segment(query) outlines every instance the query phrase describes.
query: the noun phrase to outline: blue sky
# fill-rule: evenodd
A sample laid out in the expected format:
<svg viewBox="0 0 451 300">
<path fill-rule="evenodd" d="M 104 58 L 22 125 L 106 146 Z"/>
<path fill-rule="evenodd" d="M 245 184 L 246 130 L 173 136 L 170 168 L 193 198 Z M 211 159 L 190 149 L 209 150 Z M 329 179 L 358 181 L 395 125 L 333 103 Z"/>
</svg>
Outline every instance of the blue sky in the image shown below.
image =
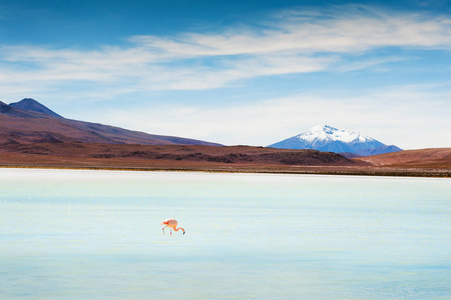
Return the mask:
<svg viewBox="0 0 451 300">
<path fill-rule="evenodd" d="M 297 134 L 319 124 L 327 124 L 342 129 L 361 132 L 388 144 L 394 144 L 405 149 L 437 147 L 451 147 L 450 121 L 451 107 L 451 1 L 271 1 L 265 0 L 253 1 L 150 1 L 46 1 L 0 0 L 0 100 L 9 103 L 28 97 L 34 98 L 65 117 L 108 124 L 151 133 L 195 138 L 229 145 L 244 144 L 265 146 Z"/>
</svg>

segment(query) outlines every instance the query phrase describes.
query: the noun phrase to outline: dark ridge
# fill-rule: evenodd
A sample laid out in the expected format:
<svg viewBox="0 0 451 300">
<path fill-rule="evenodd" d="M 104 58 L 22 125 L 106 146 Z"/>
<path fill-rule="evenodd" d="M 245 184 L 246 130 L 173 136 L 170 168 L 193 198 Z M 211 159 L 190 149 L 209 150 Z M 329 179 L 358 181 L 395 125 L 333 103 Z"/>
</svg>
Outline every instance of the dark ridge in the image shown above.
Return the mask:
<svg viewBox="0 0 451 300">
<path fill-rule="evenodd" d="M 18 108 L 25 110 L 33 111 L 42 113 L 55 117 L 59 118 L 63 118 L 62 116 L 54 112 L 48 108 L 37 101 L 31 98 L 24 98 L 24 99 L 20 101 L 15 103 L 11 103 L 9 106 L 11 107 Z"/>
<path fill-rule="evenodd" d="M 363 156 L 355 153 L 343 152 L 342 153 L 338 153 L 341 155 L 349 159 L 352 158 L 356 158 L 361 157 Z"/>
<path fill-rule="evenodd" d="M 45 134 L 42 139 L 36 140 L 37 143 L 48 143 L 53 144 L 58 143 L 62 143 L 64 142 L 54 136 L 50 134 Z"/>
<path fill-rule="evenodd" d="M 10 107 L 6 104 L 0 101 L 0 113 L 6 113 L 10 111 L 11 109 L 11 107 Z"/>
</svg>

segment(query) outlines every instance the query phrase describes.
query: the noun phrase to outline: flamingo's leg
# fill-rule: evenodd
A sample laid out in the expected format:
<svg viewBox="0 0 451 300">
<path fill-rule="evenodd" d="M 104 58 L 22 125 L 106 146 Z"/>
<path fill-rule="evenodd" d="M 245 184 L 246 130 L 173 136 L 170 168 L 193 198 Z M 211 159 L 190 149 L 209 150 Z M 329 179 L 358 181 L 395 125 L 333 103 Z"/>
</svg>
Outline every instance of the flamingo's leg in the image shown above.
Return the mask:
<svg viewBox="0 0 451 300">
<path fill-rule="evenodd" d="M 172 228 L 170 228 L 170 233 L 172 236 Z"/>
<path fill-rule="evenodd" d="M 164 235 L 165 235 L 165 231 L 163 230 L 168 226 L 162 228 L 162 230 Z"/>
</svg>

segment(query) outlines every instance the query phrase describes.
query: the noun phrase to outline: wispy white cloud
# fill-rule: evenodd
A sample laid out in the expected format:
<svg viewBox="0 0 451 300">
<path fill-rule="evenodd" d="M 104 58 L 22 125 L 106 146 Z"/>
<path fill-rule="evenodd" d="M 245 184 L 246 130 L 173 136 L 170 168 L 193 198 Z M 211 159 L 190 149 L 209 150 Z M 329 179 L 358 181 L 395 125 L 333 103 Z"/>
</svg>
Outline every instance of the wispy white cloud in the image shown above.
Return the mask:
<svg viewBox="0 0 451 300">
<path fill-rule="evenodd" d="M 318 10 L 314 12 L 301 10 L 288 10 L 278 13 L 264 23 L 265 27 L 254 29 L 242 27 L 214 34 L 198 34 L 188 33 L 173 37 L 135 36 L 131 40 L 146 47 L 157 49 L 170 57 L 182 58 L 204 56 L 218 56 L 280 54 L 293 53 L 305 55 L 316 53 L 353 53 L 368 50 L 379 47 L 393 46 L 404 47 L 408 46 L 417 47 L 451 49 L 451 38 L 449 34 L 451 27 L 451 19 L 444 17 L 435 17 L 411 13 L 395 13 L 367 6 L 357 5 L 347 5 L 330 9 Z"/>
<path fill-rule="evenodd" d="M 352 62 L 350 62 L 346 64 L 341 65 L 336 69 L 340 72 L 345 72 L 356 71 L 370 68 L 376 66 L 380 66 L 389 63 L 394 62 L 398 62 L 417 59 L 413 57 L 404 57 L 394 56 L 392 57 L 372 58 L 368 58 L 364 60 Z"/>
<path fill-rule="evenodd" d="M 359 56 L 367 51 L 385 47 L 411 47 L 423 49 L 451 49 L 451 18 L 413 13 L 398 13 L 367 6 L 348 5 L 314 11 L 302 9 L 282 11 L 269 17 L 255 27 L 243 25 L 223 29 L 216 32 L 198 33 L 188 32 L 173 36 L 130 36 L 128 47 L 107 46 L 94 50 L 72 49 L 58 49 L 39 46 L 24 46 L 4 45 L 0 49 L 0 81 L 12 90 L 27 89 L 31 92 L 42 93 L 82 82 L 91 87 L 84 94 L 102 94 L 102 89 L 108 89 L 110 94 L 121 93 L 125 90 L 141 92 L 160 90 L 200 90 L 229 86 L 242 80 L 263 76 L 330 71 L 346 72 L 394 62 L 404 59 L 399 57 L 361 58 L 358 63 L 348 61 L 346 55 Z"/>
</svg>

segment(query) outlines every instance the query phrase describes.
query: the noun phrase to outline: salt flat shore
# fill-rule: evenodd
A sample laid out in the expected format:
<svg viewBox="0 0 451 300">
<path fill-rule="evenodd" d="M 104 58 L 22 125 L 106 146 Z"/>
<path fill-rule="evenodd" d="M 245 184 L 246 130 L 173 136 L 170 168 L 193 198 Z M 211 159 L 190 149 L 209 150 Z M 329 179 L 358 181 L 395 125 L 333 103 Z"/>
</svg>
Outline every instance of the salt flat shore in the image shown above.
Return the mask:
<svg viewBox="0 0 451 300">
<path fill-rule="evenodd" d="M 232 168 L 228 167 L 207 168 L 201 167 L 184 168 L 170 167 L 165 168 L 161 167 L 137 167 L 123 166 L 119 167 L 107 166 L 81 166 L 73 165 L 69 166 L 37 165 L 32 166 L 26 165 L 19 165 L 0 165 L 0 168 L 13 168 L 36 169 L 63 169 L 86 170 L 103 170 L 126 171 L 149 171 L 188 172 L 201 172 L 224 173 L 246 173 L 279 174 L 290 174 L 335 175 L 364 176 L 386 176 L 409 177 L 422 177 L 451 178 L 451 171 L 445 170 L 400 169 L 388 168 L 338 168 L 316 167 L 282 168 L 275 166 L 265 166 L 248 168 L 244 166 L 236 166 Z"/>
</svg>

